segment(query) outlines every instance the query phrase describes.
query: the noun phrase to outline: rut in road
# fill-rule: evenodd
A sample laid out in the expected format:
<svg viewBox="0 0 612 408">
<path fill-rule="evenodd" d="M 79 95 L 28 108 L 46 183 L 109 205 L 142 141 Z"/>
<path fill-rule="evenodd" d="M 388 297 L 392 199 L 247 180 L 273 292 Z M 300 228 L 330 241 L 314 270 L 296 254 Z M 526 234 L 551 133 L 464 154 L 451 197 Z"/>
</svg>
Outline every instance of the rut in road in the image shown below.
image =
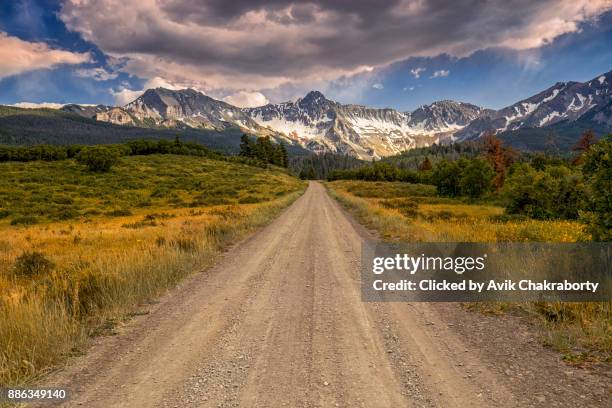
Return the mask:
<svg viewBox="0 0 612 408">
<path fill-rule="evenodd" d="M 122 335 L 103 339 L 82 359 L 57 376 L 56 383 L 68 386 L 73 395 L 66 406 L 111 407 L 400 407 L 425 406 L 464 407 L 512 405 L 512 396 L 500 381 L 449 332 L 441 329 L 443 320 L 429 305 L 400 303 L 376 304 L 361 302 L 359 283 L 360 249 L 366 235 L 327 194 L 322 184 L 312 182 L 306 192 L 273 223 L 227 252 L 215 267 L 188 280 L 179 288 L 161 301 L 151 314 L 133 323 Z M 473 375 L 464 374 L 467 366 Z M 437 324 L 435 333 L 429 328 Z"/>
</svg>

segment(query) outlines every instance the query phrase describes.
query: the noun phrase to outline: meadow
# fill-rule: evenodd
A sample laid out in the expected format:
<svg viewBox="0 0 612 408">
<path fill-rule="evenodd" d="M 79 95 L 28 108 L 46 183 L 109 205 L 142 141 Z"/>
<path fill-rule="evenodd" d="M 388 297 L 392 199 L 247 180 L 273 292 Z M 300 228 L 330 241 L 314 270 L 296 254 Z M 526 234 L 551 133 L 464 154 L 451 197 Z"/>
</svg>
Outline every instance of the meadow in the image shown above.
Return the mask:
<svg viewBox="0 0 612 408">
<path fill-rule="evenodd" d="M 301 194 L 306 185 L 279 168 L 264 168 L 192 156 L 151 155 L 123 157 L 108 173 L 93 173 L 73 160 L 0 163 L 0 385 L 27 384 L 64 361 L 68 355 L 82 352 L 92 334 L 113 333 L 114 328 L 142 306 L 175 285 L 186 276 L 210 265 L 223 248 L 269 221 Z"/>
<path fill-rule="evenodd" d="M 441 197 L 436 194 L 436 188 L 430 185 L 399 182 L 340 180 L 326 183 L 329 192 L 364 224 L 377 231 L 384 240 L 391 241 L 418 242 L 568 242 L 589 241 L 591 237 L 585 225 L 577 221 L 567 220 L 536 220 L 522 216 L 506 215 L 504 208 L 494 201 Z M 612 307 L 610 303 L 572 303 L 550 302 L 524 303 L 499 303 L 466 303 L 468 308 L 486 313 L 514 312 L 529 315 L 541 330 L 543 342 L 561 352 L 568 363 L 587 364 L 594 362 L 612 362 Z"/>
</svg>

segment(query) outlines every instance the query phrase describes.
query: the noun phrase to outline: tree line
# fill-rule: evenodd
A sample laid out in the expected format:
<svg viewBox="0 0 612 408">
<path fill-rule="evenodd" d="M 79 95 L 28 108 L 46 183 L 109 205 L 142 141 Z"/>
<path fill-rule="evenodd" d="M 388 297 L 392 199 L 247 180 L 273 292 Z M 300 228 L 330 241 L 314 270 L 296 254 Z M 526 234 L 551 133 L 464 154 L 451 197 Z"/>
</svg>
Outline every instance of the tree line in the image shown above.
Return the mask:
<svg viewBox="0 0 612 408">
<path fill-rule="evenodd" d="M 285 145 L 281 142 L 274 144 L 269 136 L 259 137 L 258 136 L 254 142 L 248 135 L 244 134 L 241 136 L 240 151 L 239 156 L 260 161 L 264 163 L 270 164 L 282 167 L 288 167 L 289 162 L 288 155 Z"/>
<path fill-rule="evenodd" d="M 396 181 L 412 183 L 430 183 L 429 174 L 408 169 L 403 169 L 386 162 L 375 162 L 370 165 L 360 167 L 351 169 L 339 170 L 334 170 L 329 173 L 327 178 L 329 181 L 340 180 L 353 180 L 376 181 Z"/>
<path fill-rule="evenodd" d="M 104 148 L 115 153 L 120 156 L 157 154 L 176 154 L 202 156 L 213 158 L 219 158 L 224 155 L 211 150 L 199 144 L 190 142 L 184 143 L 177 136 L 174 141 L 168 140 L 135 140 L 120 144 L 98 145 L 94 146 L 80 145 L 57 146 L 51 145 L 40 145 L 19 147 L 7 146 L 0 146 L 0 162 L 11 161 L 19 161 L 24 162 L 41 160 L 46 161 L 50 161 L 63 160 L 69 158 L 75 158 L 81 151 L 91 149 L 94 147 Z"/>
<path fill-rule="evenodd" d="M 364 166 L 365 162 L 355 157 L 344 154 L 325 152 L 326 153 L 316 154 L 305 156 L 298 156 L 290 158 L 289 167 L 293 174 L 297 175 L 302 179 L 326 179 L 331 172 L 335 170 L 351 169 Z"/>
<path fill-rule="evenodd" d="M 500 190 L 500 194 L 506 203 L 506 209 L 509 214 L 521 214 L 538 219 L 580 219 L 586 223 L 595 241 L 612 241 L 612 133 L 597 142 L 592 132 L 586 132 L 574 148 L 574 157 L 569 160 L 561 160 L 540 155 L 534 157 L 528 162 L 517 163 L 509 169 L 505 184 Z"/>
<path fill-rule="evenodd" d="M 478 148 L 471 148 L 467 158 L 463 157 L 453 160 L 446 158 L 440 159 L 433 165 L 427 156 L 417 166 L 418 170 L 412 170 L 393 165 L 388 161 L 374 163 L 359 168 L 333 171 L 328 176 L 328 180 L 347 179 L 373 181 L 395 181 L 431 184 L 435 185 L 439 195 L 450 197 L 465 197 L 471 200 L 487 197 L 504 202 L 507 214 L 518 214 L 537 219 L 583 219 L 588 223 L 595 240 L 612 240 L 612 134 L 598 141 L 592 131 L 586 131 L 574 147 L 572 156 L 564 157 L 548 153 L 524 154 L 503 146 L 502 142 L 492 134 L 483 137 Z M 471 155 L 476 151 L 481 152 L 475 156 Z"/>
<path fill-rule="evenodd" d="M 382 162 L 389 163 L 401 169 L 406 169 L 419 170 L 424 161 L 428 161 L 432 165 L 443 159 L 453 160 L 457 160 L 461 158 L 466 158 L 468 159 L 477 157 L 483 154 L 484 148 L 483 144 L 479 141 L 465 141 L 465 142 L 446 144 L 434 144 L 430 146 L 412 149 L 393 156 L 385 157 L 381 159 Z"/>
<path fill-rule="evenodd" d="M 23 162 L 36 161 L 54 161 L 72 159 L 88 167 L 91 171 L 102 172 L 108 171 L 124 156 L 160 154 L 171 154 L 204 157 L 215 160 L 230 161 L 261 167 L 266 167 L 269 162 L 250 157 L 243 157 L 227 156 L 194 142 L 182 142 L 178 136 L 173 140 L 135 140 L 120 144 L 96 145 L 71 145 L 65 146 L 43 145 L 17 147 L 0 145 L 0 162 L 15 161 Z"/>
</svg>

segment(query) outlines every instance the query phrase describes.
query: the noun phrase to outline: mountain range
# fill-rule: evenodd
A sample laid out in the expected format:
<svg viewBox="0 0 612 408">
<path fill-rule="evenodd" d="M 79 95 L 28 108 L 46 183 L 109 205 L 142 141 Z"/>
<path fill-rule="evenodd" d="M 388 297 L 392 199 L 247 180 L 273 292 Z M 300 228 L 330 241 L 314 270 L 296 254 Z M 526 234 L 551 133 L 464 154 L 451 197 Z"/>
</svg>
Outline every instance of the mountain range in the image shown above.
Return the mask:
<svg viewBox="0 0 612 408">
<path fill-rule="evenodd" d="M 350 104 L 342 104 L 328 99 L 320 92 L 314 90 L 298 100 L 252 108 L 240 108 L 213 98 L 193 89 L 173 90 L 163 88 L 149 89 L 136 99 L 122 107 L 99 105 L 64 105 L 61 112 L 97 123 L 102 122 L 128 128 L 217 132 L 237 131 L 269 136 L 292 146 L 314 152 L 332 152 L 346 154 L 365 159 L 378 158 L 437 143 L 448 143 L 477 139 L 487 132 L 495 132 L 509 144 L 525 149 L 538 150 L 551 143 L 562 149 L 568 149 L 585 129 L 592 129 L 599 134 L 612 132 L 612 104 L 611 91 L 612 71 L 585 82 L 560 82 L 533 96 L 501 109 L 493 110 L 466 103 L 447 100 L 435 102 L 407 113 L 389 108 L 382 109 Z M 4 124 L 0 121 L 0 136 Z"/>
<path fill-rule="evenodd" d="M 612 77 L 612 70 L 584 83 L 576 82 L 559 82 L 547 89 L 531 97 L 499 110 L 487 112 L 456 133 L 456 139 L 461 140 L 479 138 L 485 131 L 493 130 L 497 133 L 511 135 L 513 131 L 525 129 L 548 129 L 553 133 L 560 128 L 574 123 L 576 127 L 583 125 L 589 125 L 594 128 L 609 132 L 612 130 L 612 95 L 611 91 Z"/>
</svg>

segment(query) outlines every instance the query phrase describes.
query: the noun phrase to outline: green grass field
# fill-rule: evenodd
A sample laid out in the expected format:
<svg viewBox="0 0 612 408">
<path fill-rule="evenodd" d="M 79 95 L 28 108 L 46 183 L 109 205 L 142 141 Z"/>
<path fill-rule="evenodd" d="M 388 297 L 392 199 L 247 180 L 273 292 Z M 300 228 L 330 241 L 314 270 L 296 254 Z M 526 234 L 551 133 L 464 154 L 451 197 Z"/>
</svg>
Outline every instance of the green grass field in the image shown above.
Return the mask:
<svg viewBox="0 0 612 408">
<path fill-rule="evenodd" d="M 265 201 L 284 195 L 296 187 L 292 179 L 280 171 L 261 170 L 250 166 L 206 159 L 190 156 L 153 155 L 126 157 L 108 173 L 100 174 L 86 171 L 82 166 L 71 160 L 52 162 L 39 161 L 24 163 L 14 162 L 0 163 L 0 212 L 4 222 L 18 224 L 20 219 L 27 218 L 32 223 L 66 220 L 85 221 L 117 213 L 146 212 L 147 208 L 164 209 L 184 208 L 225 204 L 254 203 Z"/>
</svg>

